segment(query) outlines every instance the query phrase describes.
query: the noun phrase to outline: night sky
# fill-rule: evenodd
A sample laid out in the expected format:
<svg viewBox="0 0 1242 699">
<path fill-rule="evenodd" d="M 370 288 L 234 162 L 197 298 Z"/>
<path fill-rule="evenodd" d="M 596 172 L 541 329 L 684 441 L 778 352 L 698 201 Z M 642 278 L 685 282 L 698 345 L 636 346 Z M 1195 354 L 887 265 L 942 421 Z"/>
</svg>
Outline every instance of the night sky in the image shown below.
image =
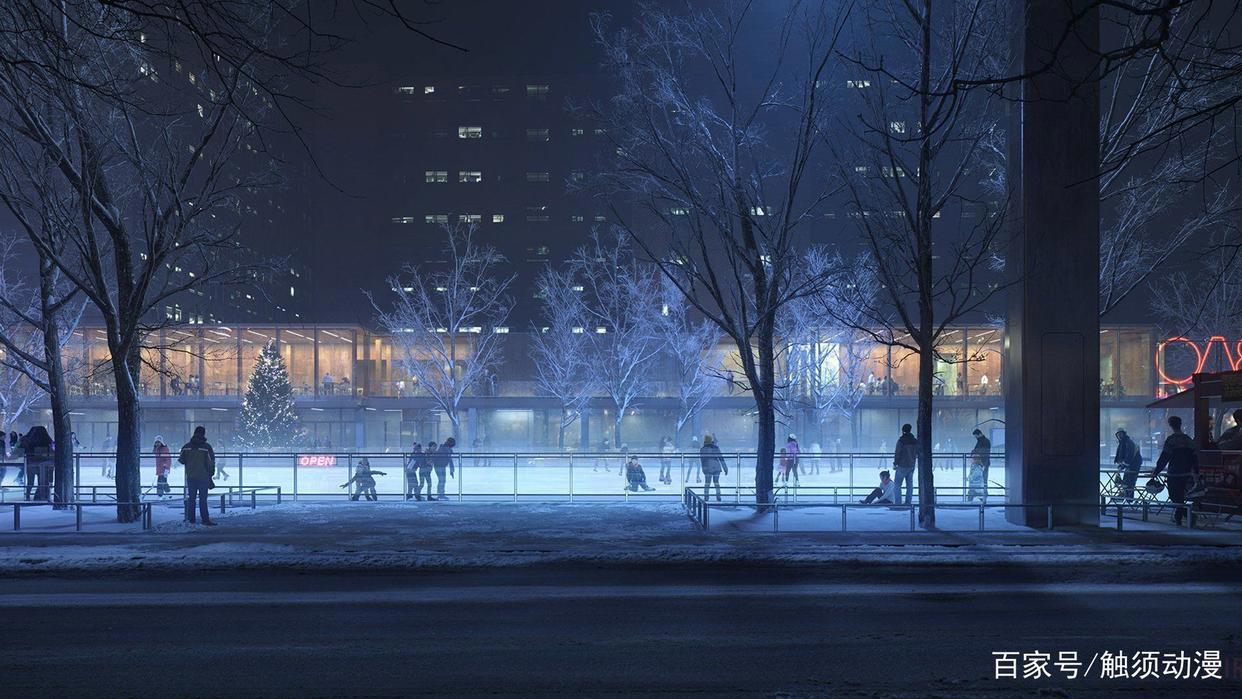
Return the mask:
<svg viewBox="0 0 1242 699">
<path fill-rule="evenodd" d="M 619 23 L 632 16 L 634 3 L 613 0 L 517 2 L 464 0 L 427 6 L 410 4 L 414 15 L 442 20 L 425 28 L 437 37 L 463 47 L 465 51 L 435 44 L 388 21 L 371 20 L 364 24 L 351 13 L 338 21 L 356 41 L 336 57 L 337 72 L 351 87 L 319 86 L 313 100 L 317 113 L 303 116 L 307 142 L 323 176 L 294 148 L 287 192 L 282 193 L 288 223 L 252 242 L 266 253 L 285 253 L 310 269 L 313 286 L 307 316 L 311 320 L 369 322 L 374 314 L 359 290 L 382 288 L 383 278 L 406 260 L 410 248 L 393 240 L 397 232 L 388 219 L 398 211 L 421 213 L 426 206 L 401 195 L 391 186 L 393 170 L 402 166 L 402 153 L 392 145 L 404 126 L 392 92 L 397 85 L 445 77 L 504 76 L 590 77 L 598 73 L 599 56 L 589 29 L 589 13 L 607 9 Z"/>
</svg>

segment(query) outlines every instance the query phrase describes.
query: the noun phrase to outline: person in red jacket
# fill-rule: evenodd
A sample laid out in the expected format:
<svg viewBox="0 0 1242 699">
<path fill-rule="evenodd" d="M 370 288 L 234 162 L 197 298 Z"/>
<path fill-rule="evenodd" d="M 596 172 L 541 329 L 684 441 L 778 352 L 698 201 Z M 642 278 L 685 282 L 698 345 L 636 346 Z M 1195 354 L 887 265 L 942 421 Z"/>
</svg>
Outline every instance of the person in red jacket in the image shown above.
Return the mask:
<svg viewBox="0 0 1242 699">
<path fill-rule="evenodd" d="M 161 498 L 167 497 L 170 493 L 170 487 L 168 483 L 168 476 L 171 470 L 171 453 L 162 436 L 156 435 L 153 450 L 155 457 L 155 468 L 157 479 L 157 496 Z"/>
</svg>

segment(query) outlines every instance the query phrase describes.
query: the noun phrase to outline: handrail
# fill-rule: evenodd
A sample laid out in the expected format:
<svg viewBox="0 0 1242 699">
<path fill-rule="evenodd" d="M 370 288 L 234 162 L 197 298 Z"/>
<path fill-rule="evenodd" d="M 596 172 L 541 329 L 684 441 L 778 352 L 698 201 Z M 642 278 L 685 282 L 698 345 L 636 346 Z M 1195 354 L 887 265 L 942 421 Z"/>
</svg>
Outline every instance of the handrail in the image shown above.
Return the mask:
<svg viewBox="0 0 1242 699">
<path fill-rule="evenodd" d="M 67 509 L 73 509 L 75 513 L 75 531 L 82 531 L 83 524 L 82 517 L 83 508 L 92 507 L 115 507 L 119 505 L 138 506 L 140 510 L 140 522 L 142 530 L 149 530 L 153 527 L 152 502 L 130 502 L 124 503 L 114 502 L 100 503 L 72 502 L 62 505 Z M 21 510 L 33 507 L 44 507 L 54 505 L 49 501 L 10 501 L 6 502 L 0 502 L 0 506 L 9 506 L 13 508 L 13 531 L 21 531 Z"/>
</svg>

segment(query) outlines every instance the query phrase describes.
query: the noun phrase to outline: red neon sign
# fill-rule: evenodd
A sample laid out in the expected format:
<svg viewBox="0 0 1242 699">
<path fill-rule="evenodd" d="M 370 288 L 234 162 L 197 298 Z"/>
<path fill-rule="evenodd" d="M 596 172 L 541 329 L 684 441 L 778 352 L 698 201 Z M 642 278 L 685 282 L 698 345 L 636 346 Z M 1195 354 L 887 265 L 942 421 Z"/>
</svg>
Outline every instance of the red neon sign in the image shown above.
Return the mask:
<svg viewBox="0 0 1242 699">
<path fill-rule="evenodd" d="M 1223 336 L 1211 336 L 1203 346 L 1185 337 L 1178 336 L 1169 338 L 1159 343 L 1157 349 L 1155 357 L 1156 370 L 1162 382 L 1181 386 L 1191 384 L 1194 374 L 1202 373 L 1214 347 L 1218 347 L 1223 352 L 1229 370 L 1237 371 L 1242 365 L 1242 339 L 1231 346 Z M 1191 349 L 1195 354 L 1195 366 L 1192 372 L 1184 377 L 1169 377 L 1164 370 L 1164 353 L 1167 346 L 1175 343 L 1182 343 Z"/>
<path fill-rule="evenodd" d="M 304 454 L 298 456 L 298 465 L 301 467 L 333 467 L 337 465 L 337 456 L 328 454 Z"/>
</svg>

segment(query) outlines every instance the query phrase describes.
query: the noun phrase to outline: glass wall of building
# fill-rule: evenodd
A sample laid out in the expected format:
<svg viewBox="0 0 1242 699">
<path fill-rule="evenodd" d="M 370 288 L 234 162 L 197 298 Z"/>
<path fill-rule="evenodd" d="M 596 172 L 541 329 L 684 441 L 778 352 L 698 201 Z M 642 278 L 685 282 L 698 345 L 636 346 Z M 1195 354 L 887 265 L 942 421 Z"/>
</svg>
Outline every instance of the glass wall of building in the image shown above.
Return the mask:
<svg viewBox="0 0 1242 699">
<path fill-rule="evenodd" d="M 226 327 L 210 327 L 202 329 L 202 358 L 201 365 L 195 367 L 192 373 L 198 374 L 201 368 L 201 391 L 205 396 L 237 396 L 244 391 L 244 379 L 239 376 L 239 354 L 240 336 L 239 331 Z"/>
<path fill-rule="evenodd" d="M 313 331 L 304 329 L 282 328 L 279 332 L 281 343 L 281 354 L 289 374 L 291 386 L 295 397 L 313 396 L 315 381 L 315 347 Z"/>
<path fill-rule="evenodd" d="M 1118 345 L 1115 396 L 1120 399 L 1131 397 L 1154 397 L 1154 362 L 1155 332 L 1150 329 L 1123 329 L 1118 332 L 1119 338 Z"/>
<path fill-rule="evenodd" d="M 321 328 L 316 329 L 318 350 L 319 382 L 320 395 L 353 395 L 354 377 L 355 340 L 356 332 L 350 328 Z"/>
<path fill-rule="evenodd" d="M 967 351 L 971 360 L 965 368 L 969 395 L 998 396 L 1003 395 L 1002 378 L 1002 363 L 1003 331 L 998 328 L 971 328 L 966 330 L 967 342 Z"/>
</svg>

